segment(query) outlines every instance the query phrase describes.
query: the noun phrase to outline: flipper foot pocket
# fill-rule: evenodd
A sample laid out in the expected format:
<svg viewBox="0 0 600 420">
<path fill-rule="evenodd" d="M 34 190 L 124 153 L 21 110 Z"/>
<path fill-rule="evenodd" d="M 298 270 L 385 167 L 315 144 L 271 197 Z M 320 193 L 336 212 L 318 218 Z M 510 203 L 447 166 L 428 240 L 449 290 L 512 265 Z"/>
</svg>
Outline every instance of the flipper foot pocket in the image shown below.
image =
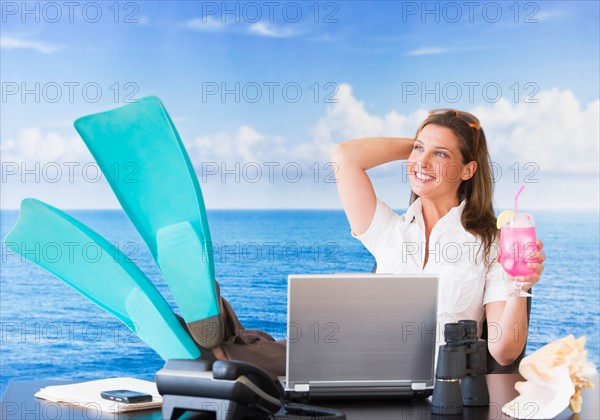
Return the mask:
<svg viewBox="0 0 600 420">
<path fill-rule="evenodd" d="M 167 281 L 192 336 L 201 347 L 210 349 L 219 345 L 223 339 L 224 327 L 220 313 L 218 289 L 209 269 L 207 244 L 189 222 L 183 222 L 161 228 L 157 231 L 158 263 Z"/>
</svg>

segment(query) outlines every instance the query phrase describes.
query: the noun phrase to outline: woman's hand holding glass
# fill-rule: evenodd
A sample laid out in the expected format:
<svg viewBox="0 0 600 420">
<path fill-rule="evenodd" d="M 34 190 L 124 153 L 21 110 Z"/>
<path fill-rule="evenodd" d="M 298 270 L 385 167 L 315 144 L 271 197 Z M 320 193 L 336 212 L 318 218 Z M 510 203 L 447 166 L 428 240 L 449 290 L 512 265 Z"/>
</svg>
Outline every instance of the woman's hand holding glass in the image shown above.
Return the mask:
<svg viewBox="0 0 600 420">
<path fill-rule="evenodd" d="M 527 266 L 529 268 L 534 272 L 525 276 L 514 276 L 515 285 L 523 290 L 527 292 L 532 286 L 538 282 L 542 273 L 544 269 L 544 265 L 543 264 L 546 259 L 546 256 L 544 252 L 542 252 L 543 242 L 539 240 L 536 240 L 537 249 L 538 250 L 529 255 Z"/>
</svg>

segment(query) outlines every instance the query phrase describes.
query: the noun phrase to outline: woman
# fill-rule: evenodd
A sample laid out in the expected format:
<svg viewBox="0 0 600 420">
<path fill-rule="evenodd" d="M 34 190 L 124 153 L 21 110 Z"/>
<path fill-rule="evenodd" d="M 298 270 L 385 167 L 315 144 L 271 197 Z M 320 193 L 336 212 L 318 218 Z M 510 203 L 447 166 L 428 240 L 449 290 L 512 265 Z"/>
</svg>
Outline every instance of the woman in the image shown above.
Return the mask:
<svg viewBox="0 0 600 420">
<path fill-rule="evenodd" d="M 335 147 L 332 157 L 339 170 L 336 174 L 338 190 L 353 233 L 377 259 L 378 272 L 397 273 L 426 273 L 439 275 L 438 324 L 473 318 L 481 323 L 486 319 L 495 339 L 488 342 L 490 353 L 501 366 L 511 364 L 523 350 L 527 333 L 527 311 L 525 298 L 508 296 L 504 271 L 496 261 L 498 232 L 492 205 L 492 178 L 485 136 L 477 119 L 471 114 L 454 110 L 440 110 L 432 112 L 419 128 L 415 138 L 367 138 L 348 141 Z M 285 341 L 276 341 L 265 332 L 244 330 L 228 303 L 223 299 L 222 312 L 225 316 L 226 334 L 222 345 L 212 350 L 216 358 L 242 360 L 257 364 L 276 377 L 285 374 Z M 408 159 L 408 173 L 412 189 L 411 204 L 405 215 L 396 215 L 389 206 L 377 198 L 366 170 L 392 161 Z M 543 269 L 542 241 L 537 241 L 538 251 L 530 257 L 538 262 L 529 264 L 536 273 L 518 280 L 526 291 L 537 282 Z"/>
<path fill-rule="evenodd" d="M 497 261 L 497 231 L 492 204 L 492 184 L 491 169 L 485 136 L 476 117 L 468 113 L 450 109 L 432 111 L 419 128 L 415 138 L 365 138 L 338 144 L 333 153 L 333 161 L 338 165 L 337 180 L 339 193 L 354 236 L 360 240 L 376 259 L 379 272 L 439 274 L 440 278 L 438 306 L 438 325 L 463 319 L 485 320 L 496 338 L 488 343 L 490 353 L 500 365 L 507 365 L 513 362 L 523 350 L 527 333 L 527 310 L 525 298 L 508 296 L 503 269 Z M 395 160 L 408 159 L 408 174 L 412 191 L 409 210 L 402 216 L 395 214 L 388 205 L 377 198 L 367 170 Z M 541 252 L 542 242 L 537 241 L 538 251 L 529 258 L 536 261 L 529 264 L 535 273 L 517 280 L 526 291 L 538 281 L 542 272 L 545 255 Z"/>
</svg>

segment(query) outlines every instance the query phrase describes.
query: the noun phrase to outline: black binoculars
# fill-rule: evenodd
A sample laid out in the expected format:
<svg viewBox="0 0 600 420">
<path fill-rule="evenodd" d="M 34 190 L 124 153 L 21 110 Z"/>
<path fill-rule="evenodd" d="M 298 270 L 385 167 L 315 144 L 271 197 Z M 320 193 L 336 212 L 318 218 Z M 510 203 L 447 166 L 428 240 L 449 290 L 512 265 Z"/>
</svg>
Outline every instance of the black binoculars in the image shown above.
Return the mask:
<svg viewBox="0 0 600 420">
<path fill-rule="evenodd" d="M 477 322 L 470 320 L 462 320 L 457 323 L 446 323 L 444 329 L 444 336 L 446 344 L 440 346 L 438 356 L 432 402 L 432 413 L 436 414 L 449 415 L 459 414 L 463 412 L 463 406 L 489 406 L 489 394 L 486 379 L 486 370 L 487 342 L 477 338 Z"/>
</svg>

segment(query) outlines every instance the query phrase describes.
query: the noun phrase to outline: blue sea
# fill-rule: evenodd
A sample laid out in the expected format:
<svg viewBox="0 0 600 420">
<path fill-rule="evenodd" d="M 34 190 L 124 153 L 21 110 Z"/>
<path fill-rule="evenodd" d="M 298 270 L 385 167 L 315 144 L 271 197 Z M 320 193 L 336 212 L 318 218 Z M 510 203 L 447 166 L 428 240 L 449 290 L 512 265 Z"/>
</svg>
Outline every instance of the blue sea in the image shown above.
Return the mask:
<svg viewBox="0 0 600 420">
<path fill-rule="evenodd" d="M 9 382 L 46 379 L 87 380 L 118 376 L 130 376 L 152 380 L 156 371 L 163 366 L 163 360 L 130 332 L 125 326 L 50 273 L 6 250 L 3 245 L 0 290 L 1 339 L 0 344 L 1 395 Z M 247 328 L 262 328 L 279 339 L 285 337 L 287 277 L 290 273 L 370 272 L 375 260 L 352 236 L 343 211 L 298 210 L 219 210 L 208 212 L 214 246 L 216 272 L 223 296 L 228 299 Z M 588 356 L 596 365 L 600 364 L 599 334 L 600 328 L 600 226 L 598 213 L 535 212 L 538 237 L 544 241 L 547 260 L 541 282 L 535 287 L 527 352 L 532 352 L 547 343 L 570 334 L 587 337 Z M 177 313 L 176 305 L 147 248 L 123 211 L 68 211 L 71 215 L 101 234 L 137 263 L 163 294 Z M 1 211 L 1 235 L 3 239 L 16 220 L 18 211 Z"/>
</svg>

